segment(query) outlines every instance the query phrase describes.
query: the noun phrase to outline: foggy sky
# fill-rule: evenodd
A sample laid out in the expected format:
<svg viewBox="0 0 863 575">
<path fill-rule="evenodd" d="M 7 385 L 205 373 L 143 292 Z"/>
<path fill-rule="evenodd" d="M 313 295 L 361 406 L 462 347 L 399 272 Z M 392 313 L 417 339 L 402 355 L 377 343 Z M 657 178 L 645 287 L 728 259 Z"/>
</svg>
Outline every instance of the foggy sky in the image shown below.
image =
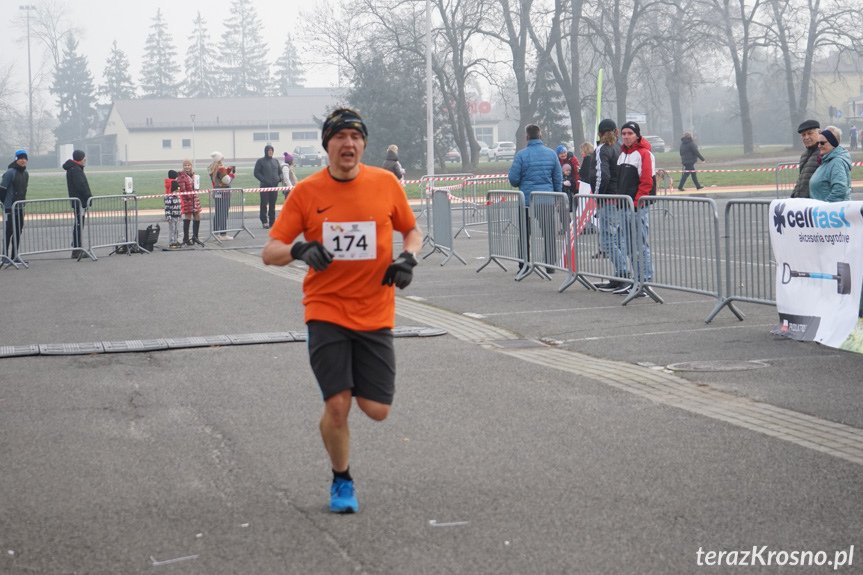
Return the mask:
<svg viewBox="0 0 863 575">
<path fill-rule="evenodd" d="M 137 0 L 83 0 L 76 2 L 63 2 L 71 22 L 83 30 L 79 43 L 79 54 L 87 57 L 90 72 L 97 87 L 104 82 L 102 74 L 114 40 L 129 59 L 132 77 L 137 87 L 140 83 L 140 75 L 145 44 L 153 18 L 160 7 L 177 52 L 177 63 L 183 73 L 185 53 L 194 29 L 193 23 L 199 10 L 205 19 L 211 42 L 218 44 L 225 29 L 222 22 L 229 22 L 231 0 L 176 0 L 171 2 L 159 0 L 149 2 Z M 302 30 L 298 20 L 301 10 L 306 10 L 318 0 L 254 0 L 253 4 L 264 27 L 262 35 L 268 47 L 267 60 L 272 63 L 282 54 L 287 31 L 291 31 L 297 51 L 302 55 L 302 45 L 298 38 Z M 15 64 L 14 78 L 26 99 L 27 85 L 27 53 L 26 28 L 19 18 L 26 13 L 17 7 L 33 1 L 21 0 L 10 4 L 6 13 L 10 39 L 0 57 L 1 65 Z M 337 73 L 335 67 L 313 67 L 305 65 L 306 87 L 324 87 L 337 85 Z M 40 63 L 50 61 L 43 46 L 34 40 L 30 43 L 34 83 Z"/>
</svg>

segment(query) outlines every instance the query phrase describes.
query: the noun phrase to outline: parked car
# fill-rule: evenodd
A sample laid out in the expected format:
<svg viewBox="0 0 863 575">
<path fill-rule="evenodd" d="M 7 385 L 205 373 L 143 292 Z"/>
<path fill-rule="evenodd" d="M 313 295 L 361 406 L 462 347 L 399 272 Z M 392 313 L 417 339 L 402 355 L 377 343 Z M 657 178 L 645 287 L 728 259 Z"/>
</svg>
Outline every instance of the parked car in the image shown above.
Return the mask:
<svg viewBox="0 0 863 575">
<path fill-rule="evenodd" d="M 651 145 L 653 153 L 664 153 L 666 150 L 666 146 L 664 140 L 659 136 L 653 135 L 643 136 Z"/>
<path fill-rule="evenodd" d="M 490 148 L 489 147 L 485 142 L 481 141 L 479 141 L 481 147 L 479 153 L 479 159 L 485 158 L 489 158 L 490 157 L 489 152 Z"/>
<path fill-rule="evenodd" d="M 453 149 L 446 153 L 445 158 L 445 162 L 456 163 L 461 163 L 461 154 L 457 149 Z"/>
<path fill-rule="evenodd" d="M 314 165 L 315 166 L 321 166 L 323 162 L 323 156 L 314 146 L 297 146 L 293 152 L 294 160 L 297 167 Z"/>
<path fill-rule="evenodd" d="M 505 160 L 513 160 L 516 150 L 516 146 L 514 142 L 502 141 L 493 145 L 489 152 L 489 159 L 494 161 Z"/>
</svg>

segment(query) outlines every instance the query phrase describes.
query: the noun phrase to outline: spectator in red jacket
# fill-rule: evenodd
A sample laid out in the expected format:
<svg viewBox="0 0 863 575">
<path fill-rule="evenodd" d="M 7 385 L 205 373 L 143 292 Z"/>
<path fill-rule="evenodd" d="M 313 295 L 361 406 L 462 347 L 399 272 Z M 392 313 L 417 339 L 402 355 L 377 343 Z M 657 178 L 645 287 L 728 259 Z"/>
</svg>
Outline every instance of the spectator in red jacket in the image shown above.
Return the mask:
<svg viewBox="0 0 863 575">
<path fill-rule="evenodd" d="M 562 169 L 564 164 L 569 164 L 572 168 L 572 173 L 578 174 L 580 166 L 579 161 L 574 155 L 573 153 L 569 152 L 565 145 L 560 145 L 555 149 Z"/>
</svg>

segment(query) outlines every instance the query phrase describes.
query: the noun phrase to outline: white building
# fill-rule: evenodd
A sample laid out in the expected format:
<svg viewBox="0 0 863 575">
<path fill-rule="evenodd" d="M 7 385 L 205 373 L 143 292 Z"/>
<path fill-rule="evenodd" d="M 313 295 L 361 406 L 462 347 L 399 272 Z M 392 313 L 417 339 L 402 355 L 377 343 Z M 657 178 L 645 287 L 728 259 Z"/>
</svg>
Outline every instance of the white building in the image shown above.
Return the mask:
<svg viewBox="0 0 863 575">
<path fill-rule="evenodd" d="M 220 98 L 131 99 L 114 102 L 108 115 L 102 136 L 87 144 L 101 146 L 102 163 L 129 164 L 170 163 L 194 156 L 198 163 L 209 163 L 211 151 L 220 151 L 228 162 L 253 160 L 262 156 L 265 144 L 272 143 L 279 157 L 284 151 L 291 152 L 299 145 L 311 145 L 320 150 L 320 124 L 332 108 L 344 104 L 344 90 L 337 88 L 300 88 L 289 91 L 288 96 Z"/>
</svg>

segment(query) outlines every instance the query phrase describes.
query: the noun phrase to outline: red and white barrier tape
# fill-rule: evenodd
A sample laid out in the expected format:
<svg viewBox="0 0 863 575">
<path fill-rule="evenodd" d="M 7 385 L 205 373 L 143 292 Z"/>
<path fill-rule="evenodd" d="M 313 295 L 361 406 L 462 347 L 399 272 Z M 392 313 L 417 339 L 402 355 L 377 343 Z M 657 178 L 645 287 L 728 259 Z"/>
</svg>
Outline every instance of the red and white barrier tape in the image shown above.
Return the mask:
<svg viewBox="0 0 863 575">
<path fill-rule="evenodd" d="M 250 189 L 246 188 L 242 189 L 238 188 L 225 188 L 205 190 L 198 190 L 191 192 L 177 192 L 171 195 L 177 195 L 181 196 L 186 195 L 198 195 L 207 194 L 211 192 L 250 192 L 279 191 L 290 190 L 293 188 L 281 187 L 275 188 L 262 188 Z M 156 195 L 140 195 L 134 196 L 138 199 L 165 198 L 167 194 L 160 194 Z"/>
<path fill-rule="evenodd" d="M 766 168 L 741 169 L 727 170 L 707 170 L 701 169 L 697 170 L 664 170 L 669 173 L 684 173 L 688 172 L 690 173 L 694 172 L 699 173 L 720 173 L 743 172 L 772 172 L 791 169 L 798 169 L 798 165 L 794 164 L 785 166 Z M 858 167 L 863 166 L 863 162 L 853 162 L 851 167 Z"/>
</svg>

